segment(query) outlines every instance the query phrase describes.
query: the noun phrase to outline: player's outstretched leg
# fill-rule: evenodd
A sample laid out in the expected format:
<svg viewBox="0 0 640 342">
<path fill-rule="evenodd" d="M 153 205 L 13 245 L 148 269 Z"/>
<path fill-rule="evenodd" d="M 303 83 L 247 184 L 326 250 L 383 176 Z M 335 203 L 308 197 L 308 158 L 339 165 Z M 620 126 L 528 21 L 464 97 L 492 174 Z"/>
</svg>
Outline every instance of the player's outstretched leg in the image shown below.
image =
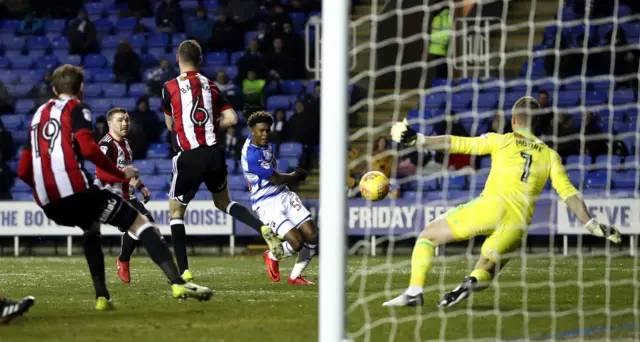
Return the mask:
<svg viewBox="0 0 640 342">
<path fill-rule="evenodd" d="M 134 234 L 127 232 L 122 235 L 121 244 L 121 250 L 117 260 L 117 272 L 119 277 L 122 282 L 126 283 L 130 283 L 130 269 L 129 267 L 130 259 L 136 247 L 138 246 L 139 242 L 138 238 Z"/>
<path fill-rule="evenodd" d="M 437 303 L 437 307 L 451 307 L 459 303 L 470 296 L 473 292 L 479 292 L 488 288 L 495 274 L 499 273 L 504 267 L 508 261 L 508 259 L 500 260 L 500 263 L 497 264 L 482 254 L 474 269 L 469 276 L 465 277 L 462 283 L 450 292 L 445 293 Z"/>
<path fill-rule="evenodd" d="M 111 309 L 112 305 L 110 301 L 110 295 L 107 289 L 105 278 L 105 271 L 104 256 L 101 245 L 100 228 L 100 222 L 95 222 L 87 227 L 82 227 L 84 231 L 84 245 L 83 245 L 85 257 L 89 268 L 96 295 L 96 302 L 95 306 L 96 310 L 102 311 Z"/>
<path fill-rule="evenodd" d="M 187 281 L 193 281 L 193 276 L 188 265 L 188 258 L 186 246 L 186 231 L 184 223 L 184 217 L 187 206 L 174 199 L 169 199 L 170 207 L 170 217 L 171 237 L 177 264 L 180 273 L 183 279 Z"/>
<path fill-rule="evenodd" d="M 423 305 L 423 290 L 427 273 L 431 269 L 433 259 L 435 255 L 435 247 L 437 246 L 455 241 L 445 217 L 441 217 L 426 225 L 426 226 L 419 236 L 413 249 L 411 263 L 411 275 L 409 287 L 404 293 L 393 299 L 383 303 L 383 306 L 414 306 Z"/>
<path fill-rule="evenodd" d="M 35 305 L 35 298 L 32 296 L 27 296 L 16 302 L 0 296 L 0 323 L 7 323 L 16 317 L 21 316 L 29 310 L 31 306 Z"/>
<path fill-rule="evenodd" d="M 263 222 L 249 209 L 230 199 L 229 191 L 226 186 L 222 191 L 216 193 L 212 193 L 215 206 L 219 209 L 255 230 L 256 232 L 260 233 L 267 244 L 272 254 L 278 259 L 285 258 L 285 253 L 278 238 L 271 229 L 271 228 L 263 224 Z"/>
<path fill-rule="evenodd" d="M 302 274 L 317 252 L 317 246 L 318 238 L 317 231 L 312 221 L 310 219 L 300 224 L 299 230 L 304 240 L 303 247 L 298 254 L 297 259 L 289 276 L 288 280 L 288 284 L 312 285 L 313 283 L 305 279 Z"/>
</svg>

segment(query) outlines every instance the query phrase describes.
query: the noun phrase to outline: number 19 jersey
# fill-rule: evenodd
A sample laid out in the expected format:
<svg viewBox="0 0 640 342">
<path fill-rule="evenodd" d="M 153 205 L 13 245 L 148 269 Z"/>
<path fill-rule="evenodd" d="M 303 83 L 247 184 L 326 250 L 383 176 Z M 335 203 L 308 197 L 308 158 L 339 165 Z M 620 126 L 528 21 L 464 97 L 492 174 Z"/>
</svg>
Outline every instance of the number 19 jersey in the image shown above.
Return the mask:
<svg viewBox="0 0 640 342">
<path fill-rule="evenodd" d="M 557 152 L 550 148 L 536 137 L 530 131 L 520 130 L 516 132 L 502 135 L 500 134 L 490 133 L 474 138 L 452 137 L 450 151 L 453 153 L 479 155 L 491 155 L 492 161 L 491 169 L 482 195 L 486 197 L 500 197 L 500 205 L 506 207 L 499 210 L 508 210 L 512 215 L 519 216 L 523 223 L 529 223 L 533 214 L 536 200 L 550 177 L 553 187 L 563 200 L 578 193 L 568 177 Z"/>
</svg>

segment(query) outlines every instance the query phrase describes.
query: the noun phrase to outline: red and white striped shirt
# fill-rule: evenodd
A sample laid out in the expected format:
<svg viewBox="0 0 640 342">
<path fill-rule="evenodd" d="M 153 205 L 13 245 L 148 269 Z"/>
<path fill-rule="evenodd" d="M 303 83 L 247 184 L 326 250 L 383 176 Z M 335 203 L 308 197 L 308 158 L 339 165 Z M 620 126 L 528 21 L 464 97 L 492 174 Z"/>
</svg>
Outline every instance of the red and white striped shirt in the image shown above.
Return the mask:
<svg viewBox="0 0 640 342">
<path fill-rule="evenodd" d="M 124 137 L 120 142 L 115 139 L 109 133 L 103 137 L 98 144 L 102 152 L 121 170 L 132 164 L 132 153 L 129 141 Z M 130 186 L 128 181 L 118 182 L 110 182 L 107 177 L 109 176 L 107 172 L 99 168 L 96 168 L 96 184 L 102 187 L 106 186 L 110 186 L 114 192 L 118 194 L 126 200 L 131 199 L 135 197 L 133 187 Z"/>
<path fill-rule="evenodd" d="M 172 117 L 174 121 L 174 129 L 177 134 L 177 142 L 182 151 L 191 150 L 201 146 L 212 146 L 218 143 L 219 118 L 222 111 L 232 108 L 224 95 L 213 82 L 197 72 L 187 72 L 165 83 L 162 94 L 163 98 L 162 106 L 165 114 Z"/>
<path fill-rule="evenodd" d="M 74 138 L 75 133 L 83 129 L 91 129 L 91 111 L 84 107 L 79 100 L 71 98 L 60 98 L 50 100 L 38 109 L 31 121 L 29 138 L 24 148 L 31 151 L 31 161 L 33 166 L 34 198 L 41 207 L 48 203 L 88 189 L 90 185 L 90 176 L 83 166 L 83 160 L 78 143 Z"/>
</svg>

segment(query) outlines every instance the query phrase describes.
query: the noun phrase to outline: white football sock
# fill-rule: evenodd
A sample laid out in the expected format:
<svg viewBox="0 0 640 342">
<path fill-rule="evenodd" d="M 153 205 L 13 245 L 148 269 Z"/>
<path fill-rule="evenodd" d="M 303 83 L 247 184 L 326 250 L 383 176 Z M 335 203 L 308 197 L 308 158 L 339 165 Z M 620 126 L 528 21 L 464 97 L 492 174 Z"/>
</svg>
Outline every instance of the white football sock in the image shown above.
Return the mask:
<svg viewBox="0 0 640 342">
<path fill-rule="evenodd" d="M 294 279 L 300 276 L 306 268 L 316 253 L 317 245 L 311 245 L 305 243 L 303 248 L 298 254 L 297 260 L 293 267 L 292 271 L 290 275 L 290 279 Z"/>
<path fill-rule="evenodd" d="M 423 293 L 423 288 L 418 286 L 409 286 L 405 293 L 406 294 L 410 296 L 416 296 L 422 293 Z"/>
<path fill-rule="evenodd" d="M 295 251 L 291 246 L 288 241 L 286 241 L 282 243 L 282 245 L 284 252 L 284 257 L 282 258 L 287 258 L 292 256 L 295 252 Z M 278 261 L 278 260 L 273 254 L 270 250 L 268 255 L 271 260 Z"/>
</svg>

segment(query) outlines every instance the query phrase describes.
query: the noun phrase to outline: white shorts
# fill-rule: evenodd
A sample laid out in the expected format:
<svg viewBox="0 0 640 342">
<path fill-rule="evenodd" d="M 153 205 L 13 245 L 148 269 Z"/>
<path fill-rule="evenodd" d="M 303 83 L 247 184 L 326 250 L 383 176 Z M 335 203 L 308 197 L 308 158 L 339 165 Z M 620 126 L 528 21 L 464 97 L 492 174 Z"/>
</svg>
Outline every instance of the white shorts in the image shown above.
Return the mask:
<svg viewBox="0 0 640 342">
<path fill-rule="evenodd" d="M 311 219 L 311 214 L 304 206 L 296 193 L 289 191 L 285 191 L 273 197 L 260 202 L 258 207 L 255 209 L 260 219 L 264 224 L 269 226 L 276 235 L 282 237 L 292 229 L 297 228 L 303 223 Z"/>
</svg>

